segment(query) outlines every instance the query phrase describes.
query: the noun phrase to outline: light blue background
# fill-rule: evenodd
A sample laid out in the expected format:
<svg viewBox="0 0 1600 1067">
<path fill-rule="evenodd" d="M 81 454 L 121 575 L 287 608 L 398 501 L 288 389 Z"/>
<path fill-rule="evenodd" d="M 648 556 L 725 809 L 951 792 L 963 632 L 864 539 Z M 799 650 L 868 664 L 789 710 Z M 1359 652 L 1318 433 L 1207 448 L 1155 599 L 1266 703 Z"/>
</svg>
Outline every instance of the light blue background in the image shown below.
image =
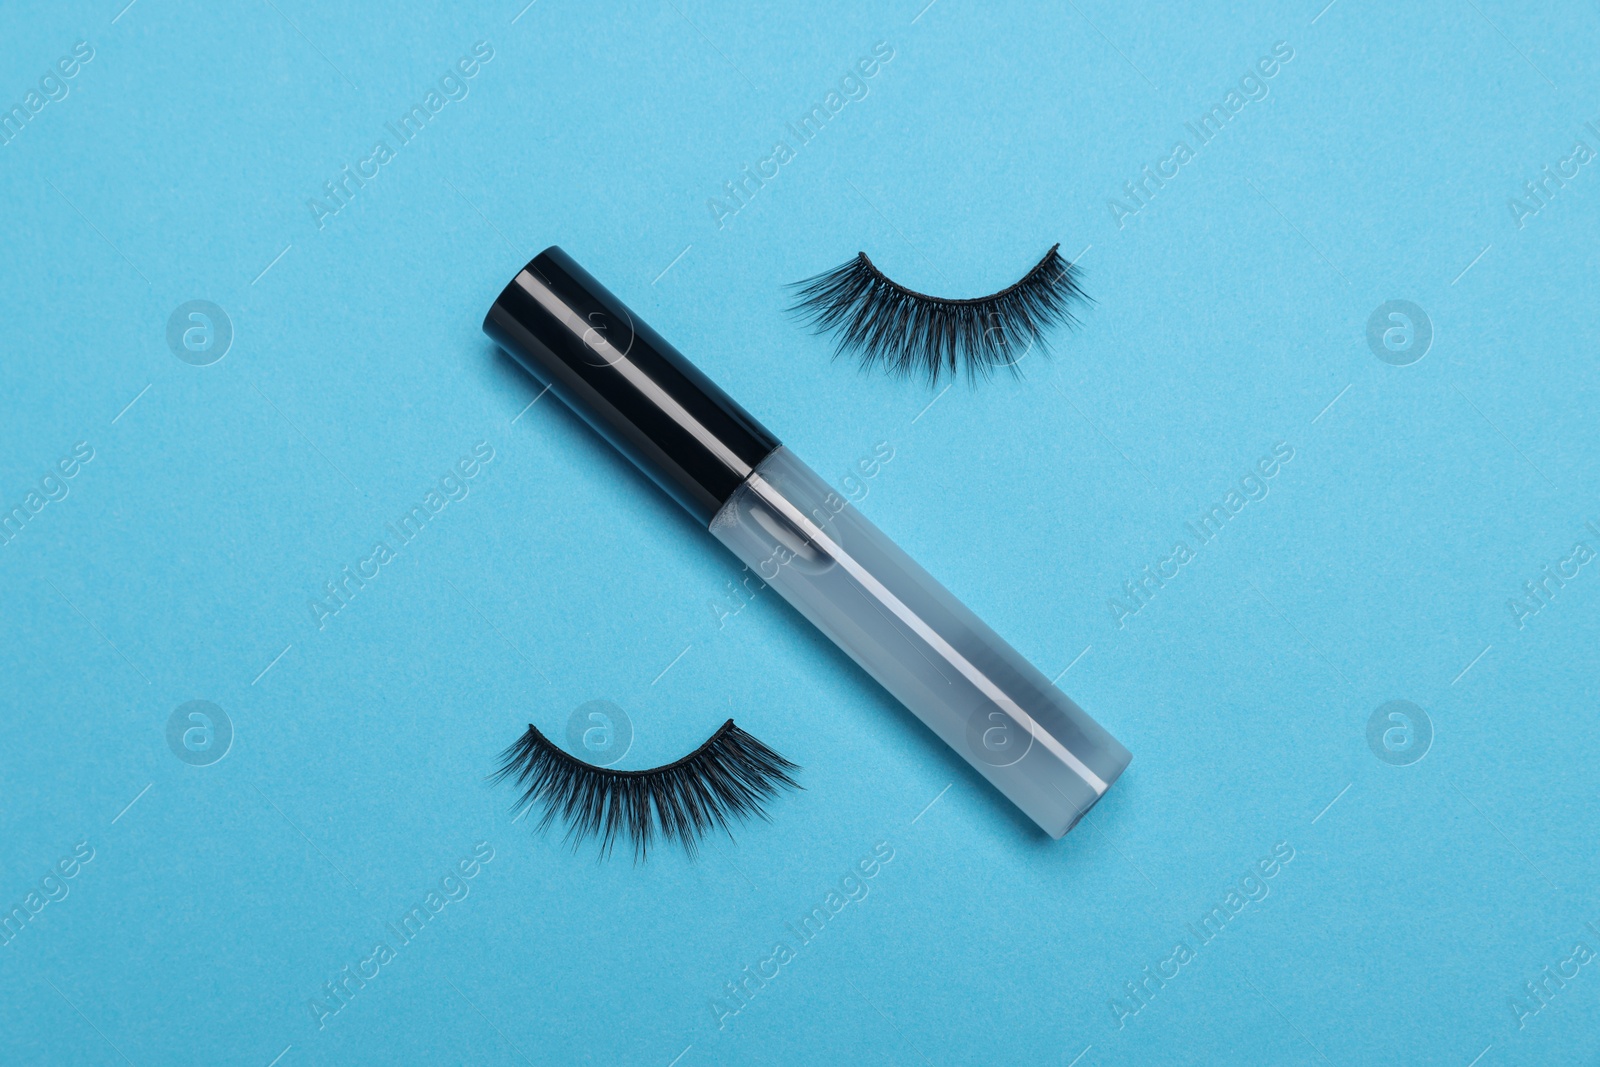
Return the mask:
<svg viewBox="0 0 1600 1067">
<path fill-rule="evenodd" d="M 1587 966 L 1520 1028 L 1510 1001 L 1600 926 L 1594 870 L 1600 572 L 1589 566 L 1521 629 L 1507 602 L 1600 524 L 1595 303 L 1600 165 L 1590 164 L 1520 229 L 1507 203 L 1600 120 L 1600 13 L 1592 3 L 1270 4 L 825 3 L 776 7 L 674 0 L 601 10 L 567 1 L 334 6 L 290 0 L 9 5 L 0 20 L 0 101 L 9 107 L 80 39 L 96 56 L 0 153 L 5 238 L 0 500 L 10 510 L 81 440 L 96 456 L 0 555 L 0 903 L 9 909 L 83 839 L 96 855 L 0 955 L 0 1062 L 73 1064 L 980 1063 L 1544 1064 L 1591 1052 L 1600 1038 L 1600 963 Z M 1052 677 L 1130 747 L 1134 764 L 1084 824 L 1050 842 L 768 591 L 720 626 L 714 608 L 739 566 L 575 421 L 494 351 L 478 328 L 489 302 L 522 262 L 558 242 L 831 480 L 887 440 L 896 456 L 871 482 L 862 509 Z M 692 863 L 666 852 L 639 868 L 533 836 L 483 776 L 528 720 L 557 736 L 578 703 L 603 697 L 633 716 L 632 768 L 681 756 L 729 715 L 803 767 L 804 790 Z M 909 287 L 966 296 L 1006 285 L 1056 241 L 1081 260 L 1097 308 L 1024 378 L 936 391 L 856 371 L 785 316 L 783 285 L 865 251 Z M 497 457 L 346 609 L 317 629 L 306 604 L 481 440 Z M 1295 451 L 1270 488 L 1120 629 L 1106 603 L 1280 441 Z M 320 1030 L 306 1003 L 483 840 L 496 851 L 470 887 Z M 495 58 L 320 231 L 307 203 L 479 40 Z M 1120 230 L 1106 205 L 1281 40 L 1295 51 L 1268 87 Z M 895 58 L 722 229 L 706 206 L 880 40 Z M 1120 1028 L 1111 1003 L 1280 841 L 1296 856 L 1214 941 Z M 895 859 L 722 1029 L 710 1005 L 879 841 Z M 1425 307 L 1437 334 L 1421 362 L 1395 368 L 1367 348 L 1367 315 L 1396 297 Z M 1390 767 L 1367 747 L 1367 717 L 1391 698 L 1424 706 L 1437 734 L 1421 763 Z M 167 716 L 194 698 L 222 705 L 237 734 L 220 763 L 189 767 L 166 746 Z M 225 307 L 236 337 L 220 363 L 195 368 L 167 349 L 167 316 L 191 298 Z"/>
</svg>

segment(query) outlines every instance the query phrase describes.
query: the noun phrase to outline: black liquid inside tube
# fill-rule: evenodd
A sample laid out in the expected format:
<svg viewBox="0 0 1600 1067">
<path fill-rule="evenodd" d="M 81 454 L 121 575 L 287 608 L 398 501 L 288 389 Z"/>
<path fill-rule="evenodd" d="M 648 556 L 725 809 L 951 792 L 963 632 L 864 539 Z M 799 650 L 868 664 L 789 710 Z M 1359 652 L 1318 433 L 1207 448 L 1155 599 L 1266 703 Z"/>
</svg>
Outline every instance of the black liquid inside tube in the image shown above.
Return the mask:
<svg viewBox="0 0 1600 1067">
<path fill-rule="evenodd" d="M 557 246 L 532 259 L 503 290 L 485 318 L 485 332 L 664 490 L 1044 830 L 1059 838 L 1079 820 L 1129 764 L 1127 750 L 782 444 L 779 440 Z"/>
</svg>

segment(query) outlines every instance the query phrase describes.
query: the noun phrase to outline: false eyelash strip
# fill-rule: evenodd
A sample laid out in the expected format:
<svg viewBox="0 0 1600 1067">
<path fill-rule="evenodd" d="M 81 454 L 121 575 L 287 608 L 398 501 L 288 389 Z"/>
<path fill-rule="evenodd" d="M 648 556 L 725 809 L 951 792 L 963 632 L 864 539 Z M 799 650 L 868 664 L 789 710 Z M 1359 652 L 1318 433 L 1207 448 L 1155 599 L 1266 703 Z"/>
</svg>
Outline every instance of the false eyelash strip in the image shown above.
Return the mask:
<svg viewBox="0 0 1600 1067">
<path fill-rule="evenodd" d="M 1045 331 L 1054 325 L 1078 326 L 1073 307 L 1094 303 L 1080 287 L 1078 267 L 1060 256 L 1058 243 L 1021 280 L 990 296 L 967 299 L 940 298 L 911 290 L 886 277 L 863 251 L 841 266 L 790 285 L 798 297 L 790 308 L 817 333 L 837 334 L 835 357 L 849 352 L 859 356 L 864 370 L 879 365 L 900 376 L 924 376 L 935 386 L 943 373 L 964 368 L 970 381 L 1004 366 L 1019 375 L 1017 365 L 1036 345 L 1046 349 Z"/>
<path fill-rule="evenodd" d="M 650 770 L 620 771 L 587 764 L 556 747 L 533 725 L 501 754 L 501 765 L 491 780 L 497 783 L 512 777 L 524 791 L 512 810 L 520 812 L 538 801 L 546 806 L 537 828 L 544 833 L 559 817 L 566 826 L 566 840 L 576 848 L 584 839 L 598 838 L 603 859 L 621 839 L 632 843 L 636 863 L 644 860 L 657 835 L 667 842 L 677 841 L 693 860 L 700 839 L 713 829 L 730 833 L 731 821 L 756 816 L 767 820 L 765 804 L 784 787 L 802 789 L 789 773 L 799 769 L 728 719 L 699 749 L 676 761 Z"/>
</svg>

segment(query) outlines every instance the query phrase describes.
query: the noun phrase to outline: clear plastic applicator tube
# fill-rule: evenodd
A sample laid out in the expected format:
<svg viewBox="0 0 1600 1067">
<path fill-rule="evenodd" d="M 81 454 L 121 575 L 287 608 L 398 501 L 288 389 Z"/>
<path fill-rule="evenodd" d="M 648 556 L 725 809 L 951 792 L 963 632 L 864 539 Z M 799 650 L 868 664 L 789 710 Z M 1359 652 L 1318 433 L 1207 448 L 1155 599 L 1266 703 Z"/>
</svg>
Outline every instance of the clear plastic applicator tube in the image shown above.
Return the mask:
<svg viewBox="0 0 1600 1067">
<path fill-rule="evenodd" d="M 504 290 L 486 318 L 485 331 L 708 528 L 712 534 L 1048 833 L 1059 838 L 1093 805 L 1130 762 L 1128 751 L 764 428 L 560 249 L 552 246 L 529 263 Z"/>
</svg>

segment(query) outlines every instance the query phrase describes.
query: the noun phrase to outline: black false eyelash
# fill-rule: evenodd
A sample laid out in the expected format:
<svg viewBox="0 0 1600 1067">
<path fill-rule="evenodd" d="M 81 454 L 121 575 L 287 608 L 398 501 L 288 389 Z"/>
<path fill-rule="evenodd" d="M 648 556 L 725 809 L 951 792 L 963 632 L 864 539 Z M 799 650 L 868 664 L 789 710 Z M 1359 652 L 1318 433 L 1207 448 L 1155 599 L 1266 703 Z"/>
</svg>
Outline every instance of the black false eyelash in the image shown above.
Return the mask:
<svg viewBox="0 0 1600 1067">
<path fill-rule="evenodd" d="M 943 374 L 964 367 L 970 380 L 1005 366 L 1016 376 L 1018 363 L 1035 345 L 1046 348 L 1045 329 L 1058 324 L 1076 327 L 1075 305 L 1094 303 L 1080 287 L 1078 267 L 1060 257 L 1058 243 L 1018 282 L 990 296 L 967 299 L 940 298 L 913 291 L 887 278 L 863 252 L 839 267 L 791 285 L 798 295 L 791 309 L 818 333 L 837 332 L 836 357 L 848 352 L 858 355 L 864 369 L 880 365 L 901 376 L 924 375 L 933 386 Z"/>
<path fill-rule="evenodd" d="M 513 778 L 524 789 L 513 810 L 520 811 L 541 800 L 546 806 L 537 828 L 543 833 L 559 817 L 566 825 L 566 839 L 575 847 L 590 836 L 599 839 L 601 856 L 606 857 L 620 838 L 632 842 L 636 862 L 644 860 L 656 837 L 679 843 L 692 860 L 700 838 L 715 829 L 731 833 L 730 822 L 754 816 L 767 819 L 764 805 L 784 787 L 801 788 L 789 773 L 800 769 L 728 720 L 698 749 L 677 761 L 648 770 L 622 771 L 587 764 L 556 747 L 533 725 L 501 754 L 501 764 L 491 781 Z"/>
</svg>

